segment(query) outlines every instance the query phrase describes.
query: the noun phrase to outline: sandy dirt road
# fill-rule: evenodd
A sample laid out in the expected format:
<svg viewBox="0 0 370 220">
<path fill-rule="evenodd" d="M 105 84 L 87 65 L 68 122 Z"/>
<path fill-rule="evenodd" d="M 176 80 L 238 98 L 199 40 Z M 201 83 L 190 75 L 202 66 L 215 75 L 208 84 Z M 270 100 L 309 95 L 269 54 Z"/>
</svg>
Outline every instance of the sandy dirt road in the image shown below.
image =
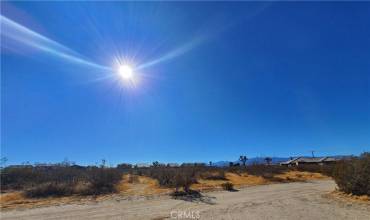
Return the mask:
<svg viewBox="0 0 370 220">
<path fill-rule="evenodd" d="M 192 200 L 193 201 L 175 200 L 167 196 L 159 196 L 151 198 L 116 198 L 102 202 L 77 205 L 68 205 L 38 208 L 23 210 L 14 210 L 1 213 L 1 220 L 22 219 L 32 220 L 49 219 L 102 219 L 106 220 L 111 219 L 200 219 L 290 219 L 298 220 L 327 219 L 363 219 L 370 220 L 370 205 L 345 202 L 328 198 L 324 195 L 334 190 L 335 186 L 334 182 L 330 180 L 301 183 L 295 183 L 275 184 L 243 188 L 236 192 L 227 192 L 223 191 L 204 193 L 204 197 Z"/>
</svg>

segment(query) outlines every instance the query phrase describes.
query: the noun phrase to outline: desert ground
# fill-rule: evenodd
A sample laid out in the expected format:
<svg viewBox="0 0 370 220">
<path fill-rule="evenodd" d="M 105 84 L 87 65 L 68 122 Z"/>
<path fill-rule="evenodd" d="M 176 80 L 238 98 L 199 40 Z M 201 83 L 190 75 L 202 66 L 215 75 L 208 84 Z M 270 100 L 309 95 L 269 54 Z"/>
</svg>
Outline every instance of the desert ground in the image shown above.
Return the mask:
<svg viewBox="0 0 370 220">
<path fill-rule="evenodd" d="M 370 205 L 367 203 L 361 203 L 341 200 L 329 196 L 336 186 L 333 180 L 314 180 L 306 182 L 300 182 L 243 187 L 234 192 L 222 191 L 205 192 L 201 198 L 184 198 L 174 199 L 167 195 L 114 197 L 100 202 L 87 202 L 83 204 L 73 204 L 27 209 L 15 209 L 1 212 L 1 219 L 5 220 L 18 219 L 36 220 L 45 219 L 145 219 L 252 219 L 310 219 L 369 219 L 370 213 Z"/>
</svg>

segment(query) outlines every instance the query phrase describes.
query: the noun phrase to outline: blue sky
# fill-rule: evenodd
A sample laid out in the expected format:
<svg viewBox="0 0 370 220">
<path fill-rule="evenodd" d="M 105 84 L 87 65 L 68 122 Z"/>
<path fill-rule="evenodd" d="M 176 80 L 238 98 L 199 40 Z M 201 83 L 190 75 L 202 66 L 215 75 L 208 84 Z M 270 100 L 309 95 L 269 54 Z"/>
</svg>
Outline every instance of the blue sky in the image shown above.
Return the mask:
<svg viewBox="0 0 370 220">
<path fill-rule="evenodd" d="M 1 68 L 1 155 L 7 157 L 9 164 L 26 162 L 58 162 L 65 158 L 83 164 L 93 164 L 104 158 L 111 164 L 159 161 L 169 162 L 235 160 L 239 155 L 256 156 L 278 156 L 309 155 L 312 149 L 319 155 L 358 154 L 370 149 L 370 3 L 220 3 L 162 3 L 44 2 L 2 2 L 2 23 L 9 22 L 2 29 Z M 115 60 L 130 64 L 134 69 L 135 83 L 117 78 Z"/>
</svg>

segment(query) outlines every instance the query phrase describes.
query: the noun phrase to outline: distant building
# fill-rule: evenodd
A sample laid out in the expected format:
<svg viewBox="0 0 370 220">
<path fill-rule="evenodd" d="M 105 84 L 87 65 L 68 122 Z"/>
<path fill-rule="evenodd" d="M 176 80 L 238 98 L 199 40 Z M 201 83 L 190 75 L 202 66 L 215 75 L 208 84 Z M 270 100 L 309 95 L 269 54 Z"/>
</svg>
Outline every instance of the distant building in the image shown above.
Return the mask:
<svg viewBox="0 0 370 220">
<path fill-rule="evenodd" d="M 168 163 L 167 166 L 170 167 L 179 167 L 179 164 L 175 163 Z"/>
<path fill-rule="evenodd" d="M 152 165 L 148 163 L 137 163 L 135 166 L 135 167 L 140 168 L 150 167 Z"/>
<path fill-rule="evenodd" d="M 297 166 L 305 164 L 315 164 L 319 165 L 332 164 L 337 162 L 339 160 L 333 157 L 296 157 L 298 158 L 293 158 L 287 161 L 279 163 L 281 164 L 279 165 L 288 166 Z"/>
</svg>

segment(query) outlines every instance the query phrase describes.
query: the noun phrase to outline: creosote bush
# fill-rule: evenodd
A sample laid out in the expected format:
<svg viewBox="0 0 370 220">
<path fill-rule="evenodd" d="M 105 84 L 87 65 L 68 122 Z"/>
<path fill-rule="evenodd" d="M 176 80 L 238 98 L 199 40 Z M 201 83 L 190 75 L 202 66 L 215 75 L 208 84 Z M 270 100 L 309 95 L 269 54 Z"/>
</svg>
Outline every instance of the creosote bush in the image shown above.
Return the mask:
<svg viewBox="0 0 370 220">
<path fill-rule="evenodd" d="M 152 167 L 150 168 L 140 169 L 137 171 L 146 176 L 153 178 L 157 180 L 160 186 L 165 187 L 172 187 L 176 189 L 177 192 L 181 187 L 186 192 L 190 192 L 190 185 L 197 182 L 196 178 L 197 170 L 199 168 L 193 167 Z"/>
<path fill-rule="evenodd" d="M 94 195 L 115 192 L 115 185 L 121 180 L 122 174 L 121 172 L 114 168 L 69 166 L 48 166 L 38 167 L 29 166 L 25 167 L 9 167 L 1 170 L 1 190 L 23 190 L 25 195 L 29 197 L 68 196 L 73 194 L 80 195 Z"/>
<path fill-rule="evenodd" d="M 207 170 L 204 171 L 199 173 L 199 177 L 203 179 L 212 180 L 226 180 L 225 174 L 225 170 L 223 169 L 210 169 L 209 171 Z"/>
<path fill-rule="evenodd" d="M 356 195 L 366 195 L 370 196 L 370 154 L 369 152 L 363 153 L 360 157 L 356 158 L 352 158 L 349 160 L 344 160 L 338 163 L 334 168 L 333 177 L 338 186 L 340 190 L 346 193 L 350 193 Z"/>
<path fill-rule="evenodd" d="M 225 183 L 224 183 L 221 185 L 224 190 L 230 191 L 234 191 L 235 190 L 233 184 L 231 182 L 227 182 Z"/>
<path fill-rule="evenodd" d="M 86 194 L 91 194 L 95 195 L 100 194 L 111 193 L 116 192 L 116 184 L 121 180 L 122 176 L 121 172 L 114 168 L 94 168 L 88 171 L 88 181 L 90 185 L 90 186 L 87 191 Z"/>
<path fill-rule="evenodd" d="M 296 170 L 301 171 L 314 172 L 323 174 L 328 176 L 332 176 L 335 164 L 331 164 L 321 165 L 314 164 L 310 165 L 311 164 L 307 164 L 303 165 L 298 165 L 300 166 L 296 167 Z"/>
<path fill-rule="evenodd" d="M 53 196 L 57 197 L 62 196 L 72 195 L 74 193 L 73 186 L 62 183 L 52 183 L 48 182 L 50 183 L 44 183 L 31 188 L 26 190 L 24 194 L 25 194 L 26 197 L 35 198 Z"/>
</svg>

